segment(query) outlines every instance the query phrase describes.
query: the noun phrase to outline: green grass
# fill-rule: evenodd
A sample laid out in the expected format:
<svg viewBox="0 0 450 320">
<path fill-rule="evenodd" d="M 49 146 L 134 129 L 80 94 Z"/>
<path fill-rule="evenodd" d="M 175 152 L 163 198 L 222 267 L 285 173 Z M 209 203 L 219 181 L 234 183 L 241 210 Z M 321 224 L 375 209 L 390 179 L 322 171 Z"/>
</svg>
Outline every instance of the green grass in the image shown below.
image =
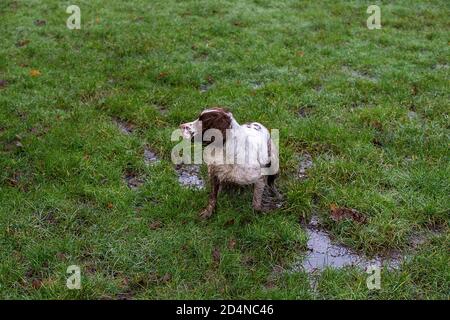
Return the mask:
<svg viewBox="0 0 450 320">
<path fill-rule="evenodd" d="M 449 7 L 447 1 L 376 1 L 381 7 L 382 30 L 367 30 L 367 1 L 173 1 L 76 1 L 81 9 L 82 30 L 66 29 L 66 8 L 72 2 L 27 0 L 0 1 L 0 79 L 7 82 L 0 90 L 0 298 L 7 299 L 131 298 L 138 299 L 186 298 L 387 299 L 448 299 L 450 294 L 449 223 L 450 166 L 449 157 Z M 281 177 L 278 183 L 287 200 L 284 208 L 262 216 L 251 210 L 251 190 L 224 193 L 219 199 L 218 209 L 209 221 L 201 222 L 196 216 L 207 200 L 208 190 L 196 191 L 180 187 L 170 159 L 170 134 L 181 122 L 194 119 L 200 110 L 211 105 L 227 105 L 240 122 L 255 121 L 280 130 Z M 396 271 L 383 270 L 381 290 L 369 291 L 365 284 L 367 275 L 358 269 L 328 270 L 321 275 L 316 292 L 310 289 L 306 273 L 272 272 L 278 268 L 288 269 L 306 249 L 307 234 L 299 223 L 299 217 L 309 218 L 316 210 L 336 240 L 369 254 L 391 249 L 404 250 L 411 234 L 438 227 L 443 231 L 416 250 L 413 258 Z M 365 226 L 349 222 L 336 223 L 329 219 L 330 204 L 358 209 L 370 218 Z M 305 182 L 295 178 L 300 153 L 309 152 L 315 161 Z M 81 267 L 82 290 L 66 289 L 66 268 L 73 263 Z M 145 184 L 137 190 L 130 190 L 121 178 L 128 169 L 145 176 Z M 162 160 L 147 168 L 142 159 L 144 144 L 149 144 Z M 111 120 L 116 117 L 132 122 L 137 128 L 131 135 L 123 135 Z M 213 86 L 204 94 L 198 89 L 209 80 Z M 159 220 L 163 226 L 153 231 L 148 225 Z M 212 258 L 214 248 L 220 249 L 220 262 Z M 40 70 L 41 76 L 30 77 L 31 69 Z M 42 27 L 33 23 L 39 18 L 47 21 Z M 305 118 L 297 115 L 301 108 L 308 111 Z M 21 40 L 29 40 L 28 45 L 16 46 Z M 231 239 L 237 241 L 234 249 L 228 245 Z M 223 226 L 232 218 L 236 223 Z"/>
</svg>

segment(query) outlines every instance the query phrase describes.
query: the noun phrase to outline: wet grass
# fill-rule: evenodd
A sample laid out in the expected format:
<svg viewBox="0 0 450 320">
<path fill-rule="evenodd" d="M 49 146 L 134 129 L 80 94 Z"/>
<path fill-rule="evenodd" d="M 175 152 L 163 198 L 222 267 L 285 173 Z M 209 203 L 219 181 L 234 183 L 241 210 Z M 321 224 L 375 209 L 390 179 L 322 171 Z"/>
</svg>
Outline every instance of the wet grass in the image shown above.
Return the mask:
<svg viewBox="0 0 450 320">
<path fill-rule="evenodd" d="M 448 159 L 448 121 L 449 9 L 445 1 L 381 3 L 383 29 L 370 31 L 366 28 L 367 2 L 305 1 L 107 1 L 78 1 L 82 16 L 82 30 L 69 30 L 65 27 L 67 2 L 3 0 L 0 7 L 0 298 L 57 298 L 299 298 L 448 299 L 450 284 L 448 241 L 450 165 Z M 206 202 L 208 190 L 182 187 L 170 158 L 172 130 L 210 104 L 228 106 L 240 122 L 255 121 L 280 130 L 281 170 L 279 185 L 285 197 L 285 207 L 263 216 L 252 212 L 250 190 L 226 191 L 219 199 L 219 209 L 208 222 L 197 221 L 197 214 Z M 316 290 L 311 290 L 306 272 L 286 272 L 306 250 L 307 233 L 299 222 L 310 218 L 314 210 L 335 240 L 370 256 L 389 250 L 404 250 L 415 232 L 440 231 L 427 240 L 399 270 L 382 272 L 381 290 L 367 290 L 366 274 L 357 268 L 327 269 L 318 280 Z M 333 221 L 329 216 L 331 205 L 356 209 L 367 217 L 367 222 Z M 66 289 L 66 268 L 73 263 L 81 267 L 82 290 Z M 308 153 L 314 165 L 303 168 L 299 179 L 299 161 Z M 143 155 L 148 147 L 159 159 L 148 166 Z M 145 179 L 135 188 L 128 187 L 126 177 Z"/>
</svg>

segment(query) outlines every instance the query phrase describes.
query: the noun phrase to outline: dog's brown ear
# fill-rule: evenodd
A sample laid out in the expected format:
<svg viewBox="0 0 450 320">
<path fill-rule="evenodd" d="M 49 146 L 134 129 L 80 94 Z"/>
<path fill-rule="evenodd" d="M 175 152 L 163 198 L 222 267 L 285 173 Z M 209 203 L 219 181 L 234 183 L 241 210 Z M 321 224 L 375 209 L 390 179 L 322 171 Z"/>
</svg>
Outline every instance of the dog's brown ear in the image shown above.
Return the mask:
<svg viewBox="0 0 450 320">
<path fill-rule="evenodd" d="M 221 131 L 223 137 L 223 141 L 225 142 L 226 136 L 226 130 L 231 128 L 231 118 L 229 114 L 225 110 L 221 109 L 213 109 L 215 110 L 204 113 L 200 115 L 199 120 L 202 121 L 202 133 L 209 129 L 216 129 Z"/>
</svg>

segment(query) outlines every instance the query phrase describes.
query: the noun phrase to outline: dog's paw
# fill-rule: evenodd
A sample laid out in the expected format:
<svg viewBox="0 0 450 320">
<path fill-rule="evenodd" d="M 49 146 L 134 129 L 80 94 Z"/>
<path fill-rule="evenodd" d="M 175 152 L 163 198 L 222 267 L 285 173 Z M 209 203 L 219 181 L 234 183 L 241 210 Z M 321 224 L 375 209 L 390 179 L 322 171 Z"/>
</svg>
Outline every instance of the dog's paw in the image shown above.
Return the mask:
<svg viewBox="0 0 450 320">
<path fill-rule="evenodd" d="M 261 213 L 265 212 L 265 207 L 261 205 L 253 205 L 254 212 L 255 211 Z"/>
<path fill-rule="evenodd" d="M 205 220 L 211 217 L 212 213 L 212 210 L 211 210 L 207 208 L 203 210 L 202 210 L 199 215 L 200 219 Z"/>
</svg>

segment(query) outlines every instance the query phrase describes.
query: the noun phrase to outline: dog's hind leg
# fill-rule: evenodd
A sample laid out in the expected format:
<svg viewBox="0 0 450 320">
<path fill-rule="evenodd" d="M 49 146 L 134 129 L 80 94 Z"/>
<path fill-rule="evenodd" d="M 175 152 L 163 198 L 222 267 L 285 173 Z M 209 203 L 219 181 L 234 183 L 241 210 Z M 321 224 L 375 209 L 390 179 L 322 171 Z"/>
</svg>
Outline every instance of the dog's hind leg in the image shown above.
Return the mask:
<svg viewBox="0 0 450 320">
<path fill-rule="evenodd" d="M 270 190 L 271 191 L 272 191 L 276 198 L 276 199 L 280 201 L 283 200 L 283 197 L 276 187 L 275 184 L 275 180 L 278 176 L 278 174 L 274 174 L 276 175 L 269 175 L 267 179 L 268 183 L 267 183 Z"/>
<path fill-rule="evenodd" d="M 266 184 L 266 179 L 265 177 L 261 177 L 254 185 L 253 202 L 253 208 L 258 211 L 263 211 L 262 200 L 265 187 L 267 183 Z"/>
<path fill-rule="evenodd" d="M 205 219 L 209 218 L 212 214 L 216 206 L 218 194 L 220 189 L 220 182 L 218 178 L 212 175 L 211 176 L 211 192 L 209 196 L 209 200 L 207 205 L 205 209 L 202 210 L 200 214 L 199 213 L 200 218 Z"/>
</svg>

